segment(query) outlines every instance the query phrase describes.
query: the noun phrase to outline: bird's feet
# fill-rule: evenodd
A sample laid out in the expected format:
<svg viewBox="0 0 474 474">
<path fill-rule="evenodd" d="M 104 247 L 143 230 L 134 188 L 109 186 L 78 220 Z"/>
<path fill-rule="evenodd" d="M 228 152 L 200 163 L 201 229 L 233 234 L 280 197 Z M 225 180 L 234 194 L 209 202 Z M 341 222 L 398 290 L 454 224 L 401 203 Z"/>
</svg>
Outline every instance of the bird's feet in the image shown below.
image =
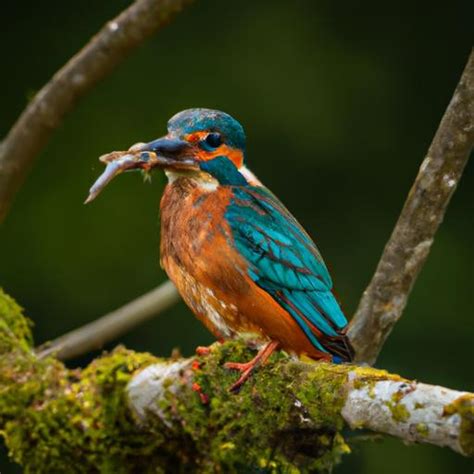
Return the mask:
<svg viewBox="0 0 474 474">
<path fill-rule="evenodd" d="M 233 383 L 229 389 L 232 393 L 234 391 L 238 391 L 245 382 L 252 374 L 257 365 L 259 361 L 255 362 L 256 357 L 250 361 L 246 363 L 240 363 L 228 362 L 224 364 L 224 368 L 231 370 L 238 370 L 241 374 L 238 380 L 234 383 Z"/>
<path fill-rule="evenodd" d="M 230 390 L 231 392 L 238 391 L 245 382 L 250 377 L 257 366 L 265 364 L 268 359 L 271 355 L 277 348 L 279 344 L 277 341 L 271 341 L 260 349 L 256 356 L 250 361 L 245 363 L 231 362 L 226 362 L 223 366 L 227 369 L 234 370 L 238 370 L 241 374 L 239 378 L 235 383 L 231 385 Z"/>
</svg>

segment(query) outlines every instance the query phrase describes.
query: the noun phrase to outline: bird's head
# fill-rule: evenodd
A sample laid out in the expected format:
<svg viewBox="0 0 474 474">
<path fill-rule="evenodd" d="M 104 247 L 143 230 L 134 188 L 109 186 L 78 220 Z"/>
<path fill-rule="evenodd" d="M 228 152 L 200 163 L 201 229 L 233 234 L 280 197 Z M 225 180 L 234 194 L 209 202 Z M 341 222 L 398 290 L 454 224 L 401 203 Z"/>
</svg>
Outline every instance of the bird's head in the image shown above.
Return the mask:
<svg viewBox="0 0 474 474">
<path fill-rule="evenodd" d="M 137 169 L 148 171 L 157 167 L 161 168 L 171 174 L 195 172 L 207 174 L 223 185 L 229 184 L 242 185 L 247 184 L 247 178 L 257 180 L 244 166 L 245 150 L 245 133 L 240 123 L 229 115 L 220 111 L 201 108 L 195 108 L 182 111 L 172 117 L 168 122 L 168 132 L 165 136 L 147 143 L 138 143 L 134 145 L 126 152 L 114 152 L 103 156 L 99 159 L 107 164 L 107 168 L 92 187 L 86 203 L 95 198 L 111 179 L 122 171 Z"/>
<path fill-rule="evenodd" d="M 168 135 L 156 141 L 159 150 L 161 142 L 166 147 L 166 143 L 170 140 L 182 146 L 182 156 L 187 156 L 194 164 L 196 168 L 200 168 L 203 163 L 210 161 L 219 156 L 224 156 L 238 168 L 243 166 L 246 140 L 243 128 L 238 121 L 224 112 L 207 109 L 198 108 L 181 111 L 168 121 Z"/>
</svg>

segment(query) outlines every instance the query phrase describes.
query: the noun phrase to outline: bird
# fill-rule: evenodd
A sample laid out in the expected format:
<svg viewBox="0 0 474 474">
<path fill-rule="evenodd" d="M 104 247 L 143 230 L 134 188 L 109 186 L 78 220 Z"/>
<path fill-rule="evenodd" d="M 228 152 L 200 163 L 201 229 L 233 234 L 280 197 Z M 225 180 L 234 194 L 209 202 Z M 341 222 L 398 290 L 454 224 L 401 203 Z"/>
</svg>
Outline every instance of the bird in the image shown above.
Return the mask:
<svg viewBox="0 0 474 474">
<path fill-rule="evenodd" d="M 253 359 L 245 363 L 227 362 L 224 367 L 241 372 L 230 390 L 237 391 L 259 366 L 265 363 L 275 350 L 280 349 L 292 354 L 335 363 L 352 362 L 354 353 L 346 332 L 348 322 L 334 293 L 332 279 L 317 246 L 302 226 L 284 205 L 247 167 L 246 136 L 242 125 L 230 115 L 221 111 L 202 108 L 194 108 L 179 112 L 168 121 L 166 135 L 150 142 L 134 144 L 127 152 L 112 152 L 100 158 L 108 167 L 91 188 L 87 203 L 95 198 L 110 180 L 122 171 L 140 169 L 147 174 L 154 168 L 161 168 L 169 179 L 160 202 L 161 226 L 160 249 L 161 265 L 190 309 L 219 341 L 243 337 L 259 350 Z"/>
</svg>

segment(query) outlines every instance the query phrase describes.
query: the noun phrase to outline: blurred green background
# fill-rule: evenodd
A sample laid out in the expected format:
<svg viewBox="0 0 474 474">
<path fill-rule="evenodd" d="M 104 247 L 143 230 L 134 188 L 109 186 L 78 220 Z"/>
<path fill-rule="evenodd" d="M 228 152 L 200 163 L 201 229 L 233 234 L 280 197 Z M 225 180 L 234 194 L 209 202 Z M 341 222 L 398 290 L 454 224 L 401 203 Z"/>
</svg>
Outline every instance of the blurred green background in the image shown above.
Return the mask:
<svg viewBox="0 0 474 474">
<path fill-rule="evenodd" d="M 473 1 L 381 3 L 373 0 L 363 2 L 299 1 L 237 1 L 199 0 L 137 52 L 81 102 L 56 133 L 32 171 L 0 231 L 0 284 L 25 307 L 33 321 L 38 344 L 87 322 L 145 292 L 166 278 L 158 263 L 159 228 L 157 207 L 165 179 L 157 173 L 151 185 L 143 184 L 139 174 L 128 174 L 113 182 L 93 205 L 82 206 L 89 187 L 102 170 L 98 155 L 163 135 L 168 117 L 181 109 L 198 106 L 216 108 L 229 112 L 242 122 L 248 134 L 248 166 L 282 199 L 315 238 L 332 270 L 336 286 L 348 314 L 352 314 L 377 262 L 411 184 L 460 75 L 472 45 L 474 9 Z M 403 317 L 385 346 L 377 365 L 406 376 L 459 389 L 474 390 L 473 374 L 474 168 L 468 166 Z M 71 2 L 27 0 L 2 4 L 0 132 L 3 136 L 31 97 L 71 55 L 77 51 L 101 25 L 129 4 L 125 1 L 75 0 Z M 422 446 L 405 447 L 400 441 L 386 439 L 382 442 L 358 444 L 336 473 L 471 473 L 473 463 L 445 449 Z M 213 340 L 182 303 L 120 339 L 131 348 L 165 356 L 176 346 L 189 356 L 196 345 L 208 344 Z M 0 472 L 19 472 L 7 459 L 3 447 L 0 451 Z M 95 353 L 70 365 L 85 364 Z"/>
</svg>

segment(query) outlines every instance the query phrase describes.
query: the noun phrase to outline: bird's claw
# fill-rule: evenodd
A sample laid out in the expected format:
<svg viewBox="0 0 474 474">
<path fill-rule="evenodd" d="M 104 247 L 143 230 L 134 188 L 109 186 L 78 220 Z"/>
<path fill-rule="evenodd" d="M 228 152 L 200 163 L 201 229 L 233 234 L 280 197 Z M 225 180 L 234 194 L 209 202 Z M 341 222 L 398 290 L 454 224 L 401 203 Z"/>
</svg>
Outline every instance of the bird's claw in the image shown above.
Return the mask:
<svg viewBox="0 0 474 474">
<path fill-rule="evenodd" d="M 237 392 L 241 387 L 251 376 L 256 366 L 252 366 L 242 372 L 241 375 L 238 380 L 229 387 L 229 391 L 232 392 Z"/>
<path fill-rule="evenodd" d="M 231 370 L 237 370 L 241 372 L 244 372 L 249 369 L 254 367 L 257 364 L 252 364 L 252 361 L 246 363 L 232 362 L 228 362 L 224 363 L 224 368 Z"/>
<path fill-rule="evenodd" d="M 279 343 L 275 341 L 271 341 L 261 349 L 253 359 L 248 362 L 244 363 L 234 362 L 227 362 L 224 364 L 224 368 L 232 370 L 238 370 L 241 374 L 240 378 L 231 386 L 229 390 L 233 392 L 238 390 L 252 374 L 256 367 L 260 365 L 264 365 L 268 359 L 274 351 L 278 347 Z"/>
</svg>

